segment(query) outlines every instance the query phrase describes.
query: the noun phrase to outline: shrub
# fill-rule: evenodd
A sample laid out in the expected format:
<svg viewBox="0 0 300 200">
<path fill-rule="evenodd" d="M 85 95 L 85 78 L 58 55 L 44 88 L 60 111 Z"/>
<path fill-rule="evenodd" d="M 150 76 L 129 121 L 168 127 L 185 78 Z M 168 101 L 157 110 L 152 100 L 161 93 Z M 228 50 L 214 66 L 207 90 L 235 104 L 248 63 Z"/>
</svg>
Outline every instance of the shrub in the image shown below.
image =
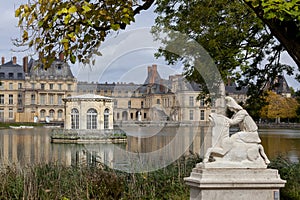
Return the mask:
<svg viewBox="0 0 300 200">
<path fill-rule="evenodd" d="M 285 187 L 280 189 L 280 199 L 283 200 L 291 200 L 300 199 L 300 163 L 294 163 L 290 161 L 286 158 L 282 156 L 278 156 L 278 157 L 272 160 L 269 166 L 271 168 L 277 169 L 282 179 L 286 180 L 287 182 L 285 185 Z"/>
</svg>

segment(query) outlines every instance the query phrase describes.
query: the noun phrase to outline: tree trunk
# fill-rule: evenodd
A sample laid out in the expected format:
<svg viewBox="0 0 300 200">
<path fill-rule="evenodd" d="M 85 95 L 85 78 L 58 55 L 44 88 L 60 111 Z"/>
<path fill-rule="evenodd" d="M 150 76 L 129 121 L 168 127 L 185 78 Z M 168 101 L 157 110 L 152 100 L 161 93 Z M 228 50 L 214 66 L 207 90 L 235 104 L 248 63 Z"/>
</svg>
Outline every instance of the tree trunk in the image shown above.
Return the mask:
<svg viewBox="0 0 300 200">
<path fill-rule="evenodd" d="M 265 19 L 263 15 L 263 11 L 260 7 L 256 7 L 254 8 L 251 3 L 251 1 L 244 1 L 256 14 L 269 28 L 271 32 L 283 46 L 288 53 L 298 66 L 299 70 L 300 68 L 300 42 L 299 29 L 297 26 L 295 21 L 281 21 L 278 19 Z"/>
</svg>

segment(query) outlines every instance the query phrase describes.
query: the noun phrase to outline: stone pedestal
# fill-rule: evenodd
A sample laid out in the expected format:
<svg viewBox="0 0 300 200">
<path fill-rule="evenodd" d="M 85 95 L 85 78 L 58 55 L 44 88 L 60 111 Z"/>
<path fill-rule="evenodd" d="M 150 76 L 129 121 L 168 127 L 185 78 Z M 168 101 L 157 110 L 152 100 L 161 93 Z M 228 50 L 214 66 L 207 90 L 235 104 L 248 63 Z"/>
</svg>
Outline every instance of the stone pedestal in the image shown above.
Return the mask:
<svg viewBox="0 0 300 200">
<path fill-rule="evenodd" d="M 186 184 L 190 186 L 190 200 L 227 200 L 231 199 L 244 200 L 279 200 L 279 188 L 284 187 L 286 181 L 282 180 L 279 175 L 277 170 L 273 169 L 262 169 L 230 168 L 203 168 L 198 163 L 198 167 L 194 168 L 190 176 L 185 179 Z"/>
</svg>

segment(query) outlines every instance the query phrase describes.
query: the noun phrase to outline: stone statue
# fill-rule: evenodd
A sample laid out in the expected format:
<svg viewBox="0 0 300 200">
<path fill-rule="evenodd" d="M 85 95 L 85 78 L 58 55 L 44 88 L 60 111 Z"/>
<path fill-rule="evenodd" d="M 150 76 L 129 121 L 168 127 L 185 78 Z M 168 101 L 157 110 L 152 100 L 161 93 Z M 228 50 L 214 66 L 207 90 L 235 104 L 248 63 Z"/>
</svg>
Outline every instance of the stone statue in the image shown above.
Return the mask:
<svg viewBox="0 0 300 200">
<path fill-rule="evenodd" d="M 267 157 L 264 151 L 263 147 L 260 143 L 261 141 L 257 131 L 258 127 L 252 118 L 247 112 L 247 111 L 237 104 L 235 100 L 231 97 L 225 97 L 226 105 L 228 109 L 234 112 L 234 114 L 231 119 L 223 115 L 217 114 L 214 113 L 210 114 L 210 120 L 212 124 L 212 147 L 208 149 L 202 164 L 208 167 L 227 168 L 225 167 L 248 168 L 266 168 L 270 162 Z M 229 129 L 231 125 L 239 125 L 240 131 L 235 133 L 230 136 Z"/>
</svg>

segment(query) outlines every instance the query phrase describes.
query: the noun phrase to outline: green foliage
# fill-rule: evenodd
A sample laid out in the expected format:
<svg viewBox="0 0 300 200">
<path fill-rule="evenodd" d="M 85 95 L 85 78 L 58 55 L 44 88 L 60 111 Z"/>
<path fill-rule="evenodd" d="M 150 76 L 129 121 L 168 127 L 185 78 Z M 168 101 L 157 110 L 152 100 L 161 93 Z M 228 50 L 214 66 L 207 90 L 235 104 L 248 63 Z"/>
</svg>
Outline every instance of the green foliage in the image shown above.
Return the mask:
<svg viewBox="0 0 300 200">
<path fill-rule="evenodd" d="M 127 178 L 128 182 L 126 186 L 126 191 L 124 195 L 124 199 L 176 199 L 180 200 L 185 199 L 189 199 L 189 187 L 183 182 L 183 178 L 189 176 L 192 169 L 197 163 L 201 161 L 197 155 L 192 155 L 188 157 L 182 157 L 178 160 L 165 168 L 152 172 L 148 172 L 136 174 L 124 174 Z"/>
<path fill-rule="evenodd" d="M 286 158 L 282 156 L 278 156 L 278 157 L 271 161 L 271 162 L 268 167 L 271 168 L 278 169 L 280 176 L 282 179 L 287 181 L 288 182 L 284 185 L 286 186 L 280 190 L 280 198 L 281 200 L 300 199 L 300 163 L 293 163 L 291 162 Z"/>
<path fill-rule="evenodd" d="M 130 174 L 123 172 L 110 169 L 103 166 L 103 168 L 89 167 L 80 167 L 73 166 L 67 167 L 53 164 L 28 167 L 24 169 L 20 169 L 15 166 L 11 166 L 4 169 L 2 168 L 0 172 L 1 177 L 0 188 L 0 199 L 103 199 L 107 200 L 118 199 L 126 199 L 130 200 L 135 199 L 189 199 L 189 187 L 184 183 L 183 178 L 189 176 L 192 169 L 200 160 L 197 155 L 192 155 L 183 157 L 165 168 L 153 172 L 149 172 L 134 174 Z"/>
<path fill-rule="evenodd" d="M 164 36 L 161 32 L 172 33 L 167 30 L 174 30 L 186 35 L 191 39 L 202 45 L 212 58 L 219 71 L 224 81 L 229 78 L 238 81 L 239 87 L 249 86 L 249 96 L 255 98 L 263 93 L 263 88 L 268 84 L 273 83 L 275 78 L 284 71 L 287 71 L 289 75 L 293 72 L 293 68 L 279 62 L 283 49 L 281 45 L 277 43 L 264 24 L 248 6 L 239 0 L 218 0 L 214 1 L 206 0 L 201 1 L 175 0 L 158 0 L 156 12 L 158 16 L 156 19 L 156 24 L 153 28 L 153 32 L 156 38 L 161 40 L 165 46 L 162 49 L 167 49 L 175 45 L 182 51 L 181 56 L 172 53 L 161 49 L 157 54 L 157 56 L 163 56 L 171 64 L 180 61 L 184 63 L 185 67 L 185 74 L 188 79 L 200 83 L 204 82 L 203 76 L 207 76 L 209 72 L 200 74 L 198 68 L 199 63 L 191 63 L 192 58 L 197 58 L 206 57 L 192 50 L 189 45 L 189 41 L 185 41 L 187 48 L 182 48 L 174 37 L 171 35 Z M 202 65 L 209 68 L 205 63 Z"/>
<path fill-rule="evenodd" d="M 93 1 L 82 1 L 78 0 L 72 1 L 48 0 L 34 0 L 29 3 L 22 5 L 15 10 L 15 16 L 19 18 L 19 27 L 23 30 L 22 38 L 14 43 L 17 45 L 27 45 L 37 51 L 38 51 L 45 68 L 49 67 L 58 53 L 63 52 L 67 60 L 70 60 L 73 64 L 77 61 L 84 63 L 89 63 L 93 54 L 99 54 L 98 47 L 108 34 L 110 30 L 116 31 L 122 28 L 134 21 L 133 1 L 123 0 L 117 0 L 103 1 L 99 0 Z"/>
<path fill-rule="evenodd" d="M 295 21 L 298 27 L 300 27 L 300 4 L 299 0 L 288 0 L 290 1 L 282 0 L 259 0 L 261 1 L 255 0 L 256 1 L 250 0 L 246 0 L 244 1 L 250 2 L 253 6 L 254 8 L 261 7 L 264 12 L 264 18 L 269 19 L 278 19 L 281 21 Z"/>
</svg>

